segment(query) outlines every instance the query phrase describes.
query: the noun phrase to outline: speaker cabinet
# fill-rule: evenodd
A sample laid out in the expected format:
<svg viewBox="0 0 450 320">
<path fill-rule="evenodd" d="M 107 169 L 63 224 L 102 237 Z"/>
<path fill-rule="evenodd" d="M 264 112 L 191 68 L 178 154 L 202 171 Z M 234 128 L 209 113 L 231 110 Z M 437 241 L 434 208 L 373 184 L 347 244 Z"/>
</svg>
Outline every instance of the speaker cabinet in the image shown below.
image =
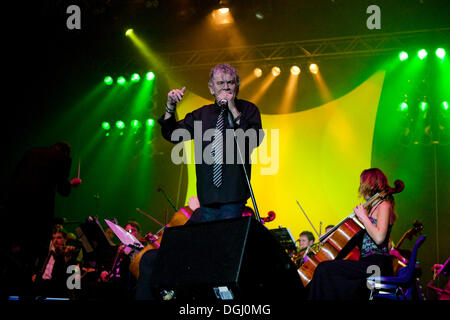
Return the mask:
<svg viewBox="0 0 450 320">
<path fill-rule="evenodd" d="M 275 238 L 262 224 L 250 217 L 239 218 L 173 227 L 165 230 L 153 271 L 150 286 L 156 300 L 198 301 L 279 299 L 281 297 L 288 299 L 301 299 L 305 297 L 305 292 L 294 264 Z"/>
</svg>

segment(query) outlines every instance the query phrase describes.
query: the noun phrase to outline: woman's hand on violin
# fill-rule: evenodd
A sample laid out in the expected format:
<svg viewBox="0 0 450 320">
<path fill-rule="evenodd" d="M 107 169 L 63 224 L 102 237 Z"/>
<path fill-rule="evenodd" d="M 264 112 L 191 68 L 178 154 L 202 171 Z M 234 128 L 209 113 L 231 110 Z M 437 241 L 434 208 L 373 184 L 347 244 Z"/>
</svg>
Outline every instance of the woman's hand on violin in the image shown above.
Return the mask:
<svg viewBox="0 0 450 320">
<path fill-rule="evenodd" d="M 363 205 L 364 204 L 360 204 L 353 209 L 357 217 L 360 221 L 364 223 L 368 218 L 367 212 Z"/>
</svg>

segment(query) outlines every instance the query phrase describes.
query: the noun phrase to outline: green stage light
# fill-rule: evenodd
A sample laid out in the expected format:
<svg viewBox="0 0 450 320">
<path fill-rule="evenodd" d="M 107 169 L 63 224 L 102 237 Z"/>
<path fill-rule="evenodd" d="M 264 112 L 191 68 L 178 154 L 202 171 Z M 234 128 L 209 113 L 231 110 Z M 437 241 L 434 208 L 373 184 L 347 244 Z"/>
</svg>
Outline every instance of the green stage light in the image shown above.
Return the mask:
<svg viewBox="0 0 450 320">
<path fill-rule="evenodd" d="M 441 59 L 443 59 L 445 57 L 446 53 L 444 49 L 442 48 L 438 48 L 436 51 L 436 56 Z"/>
<path fill-rule="evenodd" d="M 129 36 L 134 32 L 133 29 L 128 29 L 125 33 L 126 36 Z"/>
<path fill-rule="evenodd" d="M 447 101 L 443 101 L 442 104 L 442 106 L 445 111 L 447 111 L 449 107 L 448 106 L 448 102 Z"/>
<path fill-rule="evenodd" d="M 149 71 L 146 75 L 146 79 L 150 81 L 154 79 L 155 78 L 155 74 L 154 73 L 150 71 L 150 73 Z"/>
<path fill-rule="evenodd" d="M 117 79 L 117 83 L 120 85 L 124 85 L 126 82 L 126 81 L 125 77 L 121 76 Z"/>
<path fill-rule="evenodd" d="M 106 76 L 104 79 L 104 83 L 107 85 L 111 85 L 113 82 L 113 78 L 110 76 Z"/>
<path fill-rule="evenodd" d="M 406 111 L 408 108 L 408 104 L 406 102 L 402 102 L 400 105 L 400 110 L 402 111 Z"/>
<path fill-rule="evenodd" d="M 136 129 L 140 128 L 141 126 L 141 125 L 140 121 L 136 120 L 132 120 L 131 122 L 131 126 Z"/>
<path fill-rule="evenodd" d="M 117 121 L 116 122 L 116 126 L 117 128 L 122 130 L 123 129 L 125 128 L 125 123 L 123 121 L 119 120 Z"/>
<path fill-rule="evenodd" d="M 428 103 L 424 101 L 423 100 L 420 104 L 420 109 L 424 112 L 425 112 L 428 106 Z"/>
<path fill-rule="evenodd" d="M 418 56 L 422 61 L 427 55 L 427 51 L 424 49 L 420 49 L 422 50 L 418 51 Z"/>
<path fill-rule="evenodd" d="M 154 126 L 154 119 L 150 118 L 148 120 L 147 118 L 146 124 L 147 126 L 152 127 Z"/>
<path fill-rule="evenodd" d="M 107 131 L 110 130 L 111 126 L 110 123 L 105 121 L 106 122 L 102 122 L 102 128 Z"/>
<path fill-rule="evenodd" d="M 404 60 L 408 59 L 408 53 L 404 51 L 402 51 L 401 53 L 400 51 L 399 57 L 400 61 L 404 61 Z"/>
<path fill-rule="evenodd" d="M 131 81 L 134 82 L 139 82 L 140 80 L 140 75 L 136 73 L 134 73 L 131 77 Z"/>
</svg>

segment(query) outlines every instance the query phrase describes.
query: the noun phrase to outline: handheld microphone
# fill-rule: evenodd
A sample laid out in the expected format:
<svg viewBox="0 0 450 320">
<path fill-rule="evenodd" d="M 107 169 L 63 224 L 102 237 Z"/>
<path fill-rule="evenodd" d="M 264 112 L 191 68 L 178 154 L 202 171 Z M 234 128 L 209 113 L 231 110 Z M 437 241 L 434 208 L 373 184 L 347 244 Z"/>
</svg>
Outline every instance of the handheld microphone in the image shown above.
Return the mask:
<svg viewBox="0 0 450 320">
<path fill-rule="evenodd" d="M 219 102 L 219 106 L 223 107 L 227 107 L 228 103 L 229 102 L 225 99 L 221 99 Z"/>
</svg>

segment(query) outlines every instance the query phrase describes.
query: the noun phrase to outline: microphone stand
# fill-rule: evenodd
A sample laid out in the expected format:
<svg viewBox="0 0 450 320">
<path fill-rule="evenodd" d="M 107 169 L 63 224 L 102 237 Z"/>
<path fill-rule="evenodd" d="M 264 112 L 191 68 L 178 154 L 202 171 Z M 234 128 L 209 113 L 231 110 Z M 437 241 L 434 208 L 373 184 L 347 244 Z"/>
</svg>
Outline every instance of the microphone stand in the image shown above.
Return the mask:
<svg viewBox="0 0 450 320">
<path fill-rule="evenodd" d="M 233 130 L 234 140 L 236 143 L 237 148 L 238 152 L 242 165 L 247 184 L 248 185 L 252 201 L 255 211 L 256 219 L 261 223 L 262 223 L 257 206 L 253 191 L 248 175 L 242 155 L 237 139 L 235 132 L 235 128 L 231 113 L 230 111 L 229 113 L 228 107 L 224 107 L 228 115 L 228 122 L 231 129 Z"/>
</svg>

